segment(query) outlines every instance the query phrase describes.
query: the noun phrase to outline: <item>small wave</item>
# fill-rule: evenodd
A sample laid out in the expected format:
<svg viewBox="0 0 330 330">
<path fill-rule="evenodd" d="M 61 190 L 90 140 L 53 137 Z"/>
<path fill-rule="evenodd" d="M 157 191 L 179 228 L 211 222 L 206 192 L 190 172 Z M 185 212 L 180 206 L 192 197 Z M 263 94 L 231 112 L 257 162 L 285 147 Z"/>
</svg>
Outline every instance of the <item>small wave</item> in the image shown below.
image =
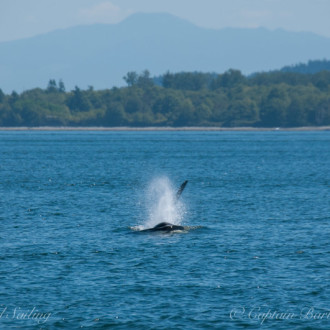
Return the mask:
<svg viewBox="0 0 330 330">
<path fill-rule="evenodd" d="M 137 225 L 139 226 L 133 226 L 129 227 L 131 230 L 136 231 L 140 231 L 144 229 L 146 229 L 141 225 Z"/>
</svg>

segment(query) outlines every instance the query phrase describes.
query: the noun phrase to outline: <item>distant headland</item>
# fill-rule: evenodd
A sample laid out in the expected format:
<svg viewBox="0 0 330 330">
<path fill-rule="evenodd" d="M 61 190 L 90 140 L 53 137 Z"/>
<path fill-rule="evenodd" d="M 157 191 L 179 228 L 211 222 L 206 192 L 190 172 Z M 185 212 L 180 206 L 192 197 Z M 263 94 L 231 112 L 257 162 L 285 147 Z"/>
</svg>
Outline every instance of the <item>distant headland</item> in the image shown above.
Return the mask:
<svg viewBox="0 0 330 330">
<path fill-rule="evenodd" d="M 90 86 L 86 91 L 76 86 L 74 90 L 66 91 L 64 81 L 51 79 L 45 89 L 37 88 L 18 93 L 14 91 L 10 94 L 5 94 L 0 90 L 0 127 L 77 127 L 101 127 L 112 129 L 116 127 L 127 127 L 141 130 L 150 128 L 159 129 L 168 128 L 182 130 L 186 127 L 195 128 L 202 127 L 210 130 L 243 129 L 247 127 L 254 129 L 274 128 L 289 129 L 303 127 L 319 127 L 330 126 L 330 71 L 325 70 L 314 73 L 305 73 L 295 72 L 294 67 L 289 71 L 276 71 L 245 76 L 238 70 L 231 69 L 222 74 L 195 72 L 166 73 L 153 78 L 148 70 L 138 73 L 134 71 L 128 72 L 123 78 L 127 87 L 97 90 Z M 327 65 L 328 61 L 319 61 L 320 67 Z"/>
</svg>

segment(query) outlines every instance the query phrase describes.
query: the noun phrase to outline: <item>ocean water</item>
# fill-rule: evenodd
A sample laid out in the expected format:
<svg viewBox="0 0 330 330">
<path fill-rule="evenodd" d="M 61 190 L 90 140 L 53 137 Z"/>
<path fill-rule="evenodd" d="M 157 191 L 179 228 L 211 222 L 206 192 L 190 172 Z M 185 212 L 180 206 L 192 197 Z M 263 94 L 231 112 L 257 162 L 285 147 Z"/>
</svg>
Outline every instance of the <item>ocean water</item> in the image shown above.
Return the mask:
<svg viewBox="0 0 330 330">
<path fill-rule="evenodd" d="M 113 329 L 330 329 L 330 132 L 23 132 L 0 132 L 0 329 L 76 329 L 80 328 Z M 148 233 L 139 231 L 166 220 L 188 227 L 183 231 L 168 233 Z M 176 191 L 184 180 L 190 180 L 178 203 L 174 200 Z"/>
</svg>

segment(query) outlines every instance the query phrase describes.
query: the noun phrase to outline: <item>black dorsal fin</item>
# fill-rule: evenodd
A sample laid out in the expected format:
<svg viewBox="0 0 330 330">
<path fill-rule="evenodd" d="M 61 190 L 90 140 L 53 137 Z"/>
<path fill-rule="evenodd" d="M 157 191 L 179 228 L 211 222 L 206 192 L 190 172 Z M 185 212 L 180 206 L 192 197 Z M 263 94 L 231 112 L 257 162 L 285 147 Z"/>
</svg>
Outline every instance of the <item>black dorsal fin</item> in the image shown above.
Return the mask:
<svg viewBox="0 0 330 330">
<path fill-rule="evenodd" d="M 188 182 L 188 180 L 187 180 L 183 182 L 180 187 L 176 195 L 177 200 L 179 199 Z"/>
</svg>

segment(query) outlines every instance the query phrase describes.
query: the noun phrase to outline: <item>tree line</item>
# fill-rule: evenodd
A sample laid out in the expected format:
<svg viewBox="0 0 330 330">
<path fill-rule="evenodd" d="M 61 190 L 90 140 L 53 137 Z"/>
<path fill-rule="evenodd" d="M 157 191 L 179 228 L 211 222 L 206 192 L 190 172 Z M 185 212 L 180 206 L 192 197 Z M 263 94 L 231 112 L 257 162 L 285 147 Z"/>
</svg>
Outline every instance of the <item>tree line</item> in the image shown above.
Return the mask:
<svg viewBox="0 0 330 330">
<path fill-rule="evenodd" d="M 330 70 L 330 61 L 325 59 L 321 60 L 311 60 L 307 62 L 309 63 L 301 63 L 294 65 L 290 66 L 286 66 L 281 69 L 282 72 L 295 72 L 308 74 L 315 73 L 326 70 Z"/>
<path fill-rule="evenodd" d="M 236 126 L 277 127 L 316 126 L 330 125 L 330 71 L 325 71 L 309 74 L 282 71 L 259 73 L 245 77 L 240 71 L 231 69 L 222 74 L 194 72 L 166 73 L 158 77 L 152 77 L 147 69 L 143 73 L 129 72 L 123 78 L 127 85 L 126 87 L 96 90 L 91 86 L 84 90 L 76 86 L 74 90 L 66 91 L 64 82 L 51 79 L 45 89 L 37 88 L 18 93 L 14 91 L 7 95 L 0 90 L 0 126 L 5 127 L 28 126 L 102 126 L 106 127 L 125 126 L 213 126 L 232 127 Z"/>
</svg>

